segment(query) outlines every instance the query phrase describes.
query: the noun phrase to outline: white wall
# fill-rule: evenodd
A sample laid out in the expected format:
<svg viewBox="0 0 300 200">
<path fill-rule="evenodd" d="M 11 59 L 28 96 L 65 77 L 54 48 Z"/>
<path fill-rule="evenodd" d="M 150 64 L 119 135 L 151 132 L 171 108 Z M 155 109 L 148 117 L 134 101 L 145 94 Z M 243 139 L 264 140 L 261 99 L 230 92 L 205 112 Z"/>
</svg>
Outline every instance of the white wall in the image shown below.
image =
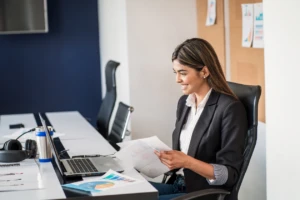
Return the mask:
<svg viewBox="0 0 300 200">
<path fill-rule="evenodd" d="M 141 138 L 156 135 L 162 140 L 171 146 L 171 142 L 172 134 L 175 124 L 177 101 L 182 94 L 179 85 L 175 83 L 175 78 L 172 67 L 171 56 L 176 46 L 185 40 L 189 38 L 197 36 L 197 29 L 196 6 L 195 0 L 190 1 L 182 0 L 127 0 L 128 38 L 129 60 L 130 94 L 131 104 L 135 107 L 135 111 L 132 117 L 132 124 L 133 138 Z"/>
<path fill-rule="evenodd" d="M 299 9 L 300 5 L 300 1 L 296 0 L 264 0 L 265 48 L 265 71 L 266 93 L 266 126 L 267 135 L 266 139 L 267 143 L 266 147 L 267 155 L 267 200 L 299 199 L 299 186 L 300 174 L 298 170 L 300 167 L 300 139 L 299 118 L 300 108 L 299 104 L 300 66 L 299 58 L 300 46 L 300 27 L 299 22 L 300 14 Z"/>
<path fill-rule="evenodd" d="M 114 119 L 117 107 L 119 100 L 127 104 L 130 104 L 129 76 L 128 75 L 129 72 L 128 67 L 128 49 L 127 30 L 126 7 L 126 2 L 123 0 L 99 0 L 98 3 L 99 27 L 100 43 L 101 72 L 102 86 L 102 96 L 104 96 L 106 92 L 105 75 L 105 69 L 106 63 L 110 60 L 114 60 L 120 62 L 121 64 L 117 69 L 116 73 L 117 95 L 116 106 L 112 115 L 112 119 Z M 110 127 L 113 121 L 111 120 Z"/>
<path fill-rule="evenodd" d="M 196 8 L 195 0 L 128 0 L 99 0 L 99 9 L 100 45 L 102 72 L 104 71 L 105 63 L 110 59 L 120 60 L 121 64 L 117 72 L 118 101 L 123 101 L 132 105 L 135 109 L 132 115 L 131 126 L 133 138 L 140 138 L 157 135 L 167 144 L 171 145 L 171 137 L 175 122 L 175 115 L 177 102 L 181 94 L 180 87 L 176 85 L 175 78 L 172 69 L 171 55 L 176 46 L 188 38 L 197 37 Z M 104 74 L 102 74 L 102 87 L 105 87 L 105 82 Z"/>
</svg>

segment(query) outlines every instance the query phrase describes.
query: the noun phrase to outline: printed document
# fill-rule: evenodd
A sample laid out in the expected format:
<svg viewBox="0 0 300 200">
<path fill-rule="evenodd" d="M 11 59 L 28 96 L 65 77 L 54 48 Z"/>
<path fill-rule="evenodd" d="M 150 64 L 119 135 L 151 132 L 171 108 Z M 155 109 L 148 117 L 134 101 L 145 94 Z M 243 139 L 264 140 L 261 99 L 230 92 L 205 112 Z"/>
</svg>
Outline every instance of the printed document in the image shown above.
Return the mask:
<svg viewBox="0 0 300 200">
<path fill-rule="evenodd" d="M 254 30 L 253 47 L 256 48 L 263 48 L 264 46 L 264 33 L 263 16 L 263 3 L 258 3 L 254 4 Z"/>
<path fill-rule="evenodd" d="M 95 178 L 89 178 L 83 181 L 81 181 L 69 184 L 62 185 L 62 187 L 87 192 L 91 194 L 92 196 L 96 196 L 98 194 L 102 191 L 103 191 L 115 188 L 134 184 L 142 182 L 142 180 L 139 180 L 119 173 L 113 170 L 108 170 L 110 171 L 106 172 L 103 176 Z"/>
<path fill-rule="evenodd" d="M 242 46 L 245 47 L 251 47 L 253 39 L 253 25 L 254 21 L 253 12 L 253 4 L 244 4 L 240 5 L 242 6 Z"/>
<path fill-rule="evenodd" d="M 207 4 L 207 11 L 206 26 L 211 26 L 215 24 L 216 16 L 216 0 L 206 0 L 208 1 Z"/>
<path fill-rule="evenodd" d="M 41 176 L 38 165 L 35 163 L 34 159 L 25 159 L 27 160 L 21 162 L 15 163 L 0 163 L 0 192 L 6 191 L 10 191 L 25 190 L 39 189 L 43 188 L 43 186 Z"/>
<path fill-rule="evenodd" d="M 117 143 L 122 149 L 114 155 L 118 158 L 125 163 L 130 163 L 136 169 L 145 175 L 151 178 L 154 178 L 163 174 L 169 171 L 168 167 L 161 163 L 161 162 L 157 156 L 153 151 L 168 151 L 172 149 L 162 142 L 157 136 L 136 140 L 134 140 L 122 143 Z"/>
</svg>

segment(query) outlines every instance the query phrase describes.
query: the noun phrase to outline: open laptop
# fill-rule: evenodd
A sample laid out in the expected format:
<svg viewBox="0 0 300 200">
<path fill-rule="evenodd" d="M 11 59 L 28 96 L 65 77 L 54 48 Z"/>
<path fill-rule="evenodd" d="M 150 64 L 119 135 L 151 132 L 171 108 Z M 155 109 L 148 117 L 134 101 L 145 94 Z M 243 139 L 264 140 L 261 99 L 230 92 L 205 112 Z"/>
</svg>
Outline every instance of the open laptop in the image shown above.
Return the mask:
<svg viewBox="0 0 300 200">
<path fill-rule="evenodd" d="M 46 136 L 48 141 L 49 140 L 50 141 L 50 145 L 53 156 L 61 174 L 67 176 L 97 176 L 105 174 L 109 169 L 111 169 L 118 172 L 123 172 L 124 170 L 122 168 L 113 158 L 109 157 L 84 158 L 80 158 L 64 159 L 61 160 L 51 137 L 45 121 L 41 116 L 39 113 L 39 115 L 40 119 L 45 130 Z"/>
</svg>

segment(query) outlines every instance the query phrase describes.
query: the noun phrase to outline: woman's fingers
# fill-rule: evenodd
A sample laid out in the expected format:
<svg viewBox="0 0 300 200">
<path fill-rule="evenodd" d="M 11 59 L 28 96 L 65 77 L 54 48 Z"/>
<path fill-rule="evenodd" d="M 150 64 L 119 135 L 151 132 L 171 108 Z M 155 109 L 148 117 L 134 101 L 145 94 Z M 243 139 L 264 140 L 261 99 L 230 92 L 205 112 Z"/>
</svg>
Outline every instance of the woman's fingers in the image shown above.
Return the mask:
<svg viewBox="0 0 300 200">
<path fill-rule="evenodd" d="M 162 160 L 160 161 L 170 169 L 172 168 L 170 164 L 166 161 L 164 160 Z"/>
<path fill-rule="evenodd" d="M 171 160 L 172 159 L 172 155 L 171 155 L 168 153 L 167 153 L 163 152 L 165 153 L 160 153 L 160 157 L 167 160 Z"/>
</svg>

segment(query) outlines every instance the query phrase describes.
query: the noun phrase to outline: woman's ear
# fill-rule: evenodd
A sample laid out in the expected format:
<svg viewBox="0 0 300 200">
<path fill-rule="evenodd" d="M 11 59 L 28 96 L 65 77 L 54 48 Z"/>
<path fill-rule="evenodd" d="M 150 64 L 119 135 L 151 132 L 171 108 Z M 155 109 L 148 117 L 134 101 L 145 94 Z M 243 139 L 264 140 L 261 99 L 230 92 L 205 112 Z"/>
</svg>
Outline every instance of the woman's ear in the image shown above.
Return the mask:
<svg viewBox="0 0 300 200">
<path fill-rule="evenodd" d="M 210 74 L 209 70 L 208 70 L 207 66 L 204 66 L 202 70 L 201 71 L 201 77 L 205 78 L 204 79 L 208 77 Z"/>
</svg>

